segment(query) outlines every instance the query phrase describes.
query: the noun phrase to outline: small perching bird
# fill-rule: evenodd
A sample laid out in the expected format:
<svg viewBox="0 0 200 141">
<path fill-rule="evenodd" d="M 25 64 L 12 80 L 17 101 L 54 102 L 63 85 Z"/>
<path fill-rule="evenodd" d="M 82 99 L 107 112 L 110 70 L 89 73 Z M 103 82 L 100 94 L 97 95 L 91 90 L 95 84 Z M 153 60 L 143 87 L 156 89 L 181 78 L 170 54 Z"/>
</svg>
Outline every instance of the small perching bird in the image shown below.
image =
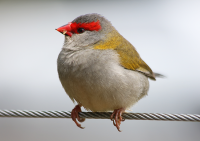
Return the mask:
<svg viewBox="0 0 200 141">
<path fill-rule="evenodd" d="M 147 94 L 149 87 L 148 78 L 155 80 L 155 74 L 151 69 L 141 58 L 136 50 L 131 43 L 130 43 L 121 35 L 118 32 L 107 19 L 100 15 L 95 13 L 91 14 L 82 15 L 76 18 L 71 22 L 57 29 L 55 29 L 65 35 L 65 41 L 57 61 L 59 77 L 63 87 L 73 102 L 77 102 L 78 103 L 72 111 L 71 115 L 72 119 L 78 127 L 82 128 L 80 124 L 76 121 L 82 122 L 85 121 L 78 116 L 78 112 L 81 112 L 81 105 L 87 110 L 97 112 L 114 111 L 110 118 L 120 132 L 120 125 L 123 120 L 121 115 L 124 111 L 132 106 Z"/>
</svg>

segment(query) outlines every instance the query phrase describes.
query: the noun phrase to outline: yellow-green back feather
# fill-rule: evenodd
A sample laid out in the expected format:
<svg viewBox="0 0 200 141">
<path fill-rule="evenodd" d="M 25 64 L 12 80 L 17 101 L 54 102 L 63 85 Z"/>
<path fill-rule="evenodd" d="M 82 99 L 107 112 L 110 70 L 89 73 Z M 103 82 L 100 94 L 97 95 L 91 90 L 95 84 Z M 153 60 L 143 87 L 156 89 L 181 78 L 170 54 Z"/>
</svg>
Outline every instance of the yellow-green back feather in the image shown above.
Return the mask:
<svg viewBox="0 0 200 141">
<path fill-rule="evenodd" d="M 110 33 L 106 36 L 106 40 L 105 41 L 101 41 L 94 46 L 94 49 L 101 49 L 103 50 L 108 49 L 112 49 L 116 51 L 119 55 L 120 59 L 120 64 L 125 68 L 131 70 L 138 71 L 142 73 L 152 79 L 155 80 L 155 78 L 154 74 L 149 66 L 143 61 L 134 47 L 131 43 L 130 43 L 117 32 L 118 31 L 112 30 L 114 31 Z"/>
</svg>

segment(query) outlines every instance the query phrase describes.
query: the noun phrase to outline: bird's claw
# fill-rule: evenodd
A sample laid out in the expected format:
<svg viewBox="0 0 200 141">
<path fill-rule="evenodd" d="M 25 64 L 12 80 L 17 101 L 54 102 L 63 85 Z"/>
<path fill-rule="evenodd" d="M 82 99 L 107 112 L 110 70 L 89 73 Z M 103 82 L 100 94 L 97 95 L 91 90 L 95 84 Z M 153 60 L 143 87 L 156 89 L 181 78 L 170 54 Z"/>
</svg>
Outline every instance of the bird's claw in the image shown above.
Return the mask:
<svg viewBox="0 0 200 141">
<path fill-rule="evenodd" d="M 76 105 L 74 109 L 73 109 L 71 113 L 71 117 L 72 119 L 79 128 L 83 129 L 86 127 L 82 127 L 81 124 L 78 123 L 77 120 L 80 122 L 84 122 L 85 120 L 85 118 L 80 118 L 78 114 L 80 111 L 81 113 L 81 107 L 78 105 Z"/>
<path fill-rule="evenodd" d="M 117 127 L 115 128 L 117 128 L 119 132 L 121 132 L 120 127 L 121 121 L 125 121 L 126 120 L 121 117 L 123 116 L 121 116 L 124 111 L 125 111 L 124 108 L 122 108 L 118 109 L 114 110 L 114 111 L 110 117 L 110 118 L 113 122 L 113 125 Z"/>
</svg>

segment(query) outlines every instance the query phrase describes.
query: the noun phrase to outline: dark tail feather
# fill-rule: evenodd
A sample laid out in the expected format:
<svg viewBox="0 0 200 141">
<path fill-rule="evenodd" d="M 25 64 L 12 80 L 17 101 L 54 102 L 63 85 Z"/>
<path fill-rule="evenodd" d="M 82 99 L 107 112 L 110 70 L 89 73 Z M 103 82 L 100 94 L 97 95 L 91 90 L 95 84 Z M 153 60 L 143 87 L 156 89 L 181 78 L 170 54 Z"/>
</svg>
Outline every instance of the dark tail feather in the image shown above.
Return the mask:
<svg viewBox="0 0 200 141">
<path fill-rule="evenodd" d="M 165 78 L 165 76 L 161 74 L 157 73 L 154 72 L 154 76 L 158 78 Z"/>
</svg>

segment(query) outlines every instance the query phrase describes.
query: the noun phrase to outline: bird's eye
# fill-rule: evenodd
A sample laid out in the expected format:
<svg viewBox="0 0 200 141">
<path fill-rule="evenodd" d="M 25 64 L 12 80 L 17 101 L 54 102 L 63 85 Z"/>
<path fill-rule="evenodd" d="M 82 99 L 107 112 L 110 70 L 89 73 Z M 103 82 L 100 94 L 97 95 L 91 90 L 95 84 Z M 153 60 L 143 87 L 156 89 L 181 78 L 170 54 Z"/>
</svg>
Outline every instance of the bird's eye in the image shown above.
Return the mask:
<svg viewBox="0 0 200 141">
<path fill-rule="evenodd" d="M 86 30 L 83 28 L 78 28 L 77 32 L 80 33 L 82 33 Z"/>
</svg>

